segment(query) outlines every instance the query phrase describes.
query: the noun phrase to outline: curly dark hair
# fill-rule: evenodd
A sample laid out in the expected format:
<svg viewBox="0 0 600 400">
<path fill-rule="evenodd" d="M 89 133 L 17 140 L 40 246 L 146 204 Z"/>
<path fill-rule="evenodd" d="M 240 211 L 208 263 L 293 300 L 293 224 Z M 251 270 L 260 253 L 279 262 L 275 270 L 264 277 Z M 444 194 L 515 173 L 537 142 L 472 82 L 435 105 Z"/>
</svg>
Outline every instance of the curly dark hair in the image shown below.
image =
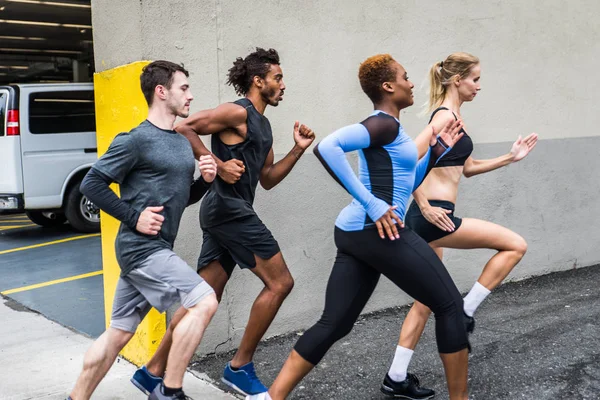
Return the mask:
<svg viewBox="0 0 600 400">
<path fill-rule="evenodd" d="M 157 60 L 147 65 L 142 69 L 142 73 L 140 77 L 141 85 L 141 89 L 149 107 L 152 105 L 154 91 L 157 85 L 161 85 L 170 90 L 173 81 L 173 77 L 176 72 L 179 71 L 184 73 L 186 77 L 189 77 L 189 73 L 183 66 L 169 61 L 161 60 Z"/>
<path fill-rule="evenodd" d="M 385 82 L 396 80 L 396 72 L 392 67 L 392 63 L 395 61 L 390 54 L 379 54 L 368 58 L 360 65 L 358 75 L 361 87 L 366 94 L 374 103 L 382 100 L 383 96 L 381 85 Z"/>
<path fill-rule="evenodd" d="M 257 47 L 255 51 L 244 58 L 238 57 L 229 70 L 227 84 L 232 85 L 238 95 L 245 96 L 250 89 L 254 77 L 257 76 L 264 79 L 270 68 L 270 65 L 280 65 L 279 53 L 274 49 L 267 50 Z"/>
</svg>

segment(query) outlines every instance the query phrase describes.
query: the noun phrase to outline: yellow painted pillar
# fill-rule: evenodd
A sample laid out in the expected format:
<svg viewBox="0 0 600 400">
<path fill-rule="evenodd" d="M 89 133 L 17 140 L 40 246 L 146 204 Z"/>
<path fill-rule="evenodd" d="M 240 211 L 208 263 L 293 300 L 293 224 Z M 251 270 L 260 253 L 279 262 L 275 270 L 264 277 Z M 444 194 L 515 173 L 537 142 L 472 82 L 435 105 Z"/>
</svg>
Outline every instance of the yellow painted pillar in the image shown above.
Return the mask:
<svg viewBox="0 0 600 400">
<path fill-rule="evenodd" d="M 94 83 L 96 118 L 96 132 L 98 152 L 99 157 L 106 152 L 114 137 L 121 132 L 129 131 L 143 121 L 147 116 L 148 108 L 140 87 L 140 76 L 142 69 L 150 61 L 140 61 L 94 74 Z M 166 331 L 166 316 L 153 308 L 139 326 L 134 337 L 121 353 L 121 355 L 138 366 L 146 363 L 154 353 Z M 120 271 L 116 258 L 114 244 L 120 222 L 103 212 L 101 212 L 101 235 L 104 283 L 105 315 L 107 328 L 110 322 L 114 294 Z M 112 187 L 119 196 L 119 189 L 117 184 L 113 184 Z"/>
</svg>

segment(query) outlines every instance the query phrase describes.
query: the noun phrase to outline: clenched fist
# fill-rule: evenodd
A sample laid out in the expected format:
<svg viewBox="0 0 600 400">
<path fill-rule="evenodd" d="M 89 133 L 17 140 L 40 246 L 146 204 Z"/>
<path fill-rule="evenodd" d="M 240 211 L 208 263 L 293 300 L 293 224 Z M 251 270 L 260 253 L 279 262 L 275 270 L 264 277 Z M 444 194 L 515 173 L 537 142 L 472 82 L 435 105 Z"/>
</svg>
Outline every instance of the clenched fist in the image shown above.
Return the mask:
<svg viewBox="0 0 600 400">
<path fill-rule="evenodd" d="M 201 158 L 198 163 L 199 169 L 202 176 L 205 182 L 210 183 L 215 179 L 217 172 L 217 165 L 215 159 L 210 155 L 204 155 L 199 157 Z"/>
<path fill-rule="evenodd" d="M 155 207 L 147 207 L 140 215 L 136 226 L 136 230 L 141 233 L 148 235 L 157 235 L 160 231 L 165 217 L 158 213 L 160 212 L 165 208 L 162 206 L 157 206 Z"/>
</svg>

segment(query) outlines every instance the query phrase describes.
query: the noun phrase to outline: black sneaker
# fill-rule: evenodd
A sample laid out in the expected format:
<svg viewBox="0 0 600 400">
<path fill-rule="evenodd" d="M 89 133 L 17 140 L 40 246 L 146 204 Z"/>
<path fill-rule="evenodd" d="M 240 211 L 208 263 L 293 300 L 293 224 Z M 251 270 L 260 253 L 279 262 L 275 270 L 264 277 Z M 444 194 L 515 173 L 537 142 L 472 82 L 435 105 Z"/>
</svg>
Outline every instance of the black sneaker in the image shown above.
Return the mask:
<svg viewBox="0 0 600 400">
<path fill-rule="evenodd" d="M 165 395 L 162 390 L 163 384 L 159 384 L 155 388 L 148 398 L 148 400 L 192 400 L 190 397 L 186 396 L 182 389 L 180 390 L 173 395 L 169 396 Z"/>
<path fill-rule="evenodd" d="M 419 381 L 416 375 L 408 373 L 406 379 L 400 382 L 393 381 L 387 373 L 380 389 L 381 392 L 390 397 L 397 398 L 415 400 L 430 399 L 435 396 L 435 391 L 430 389 L 420 387 Z"/>
<path fill-rule="evenodd" d="M 465 325 L 467 333 L 473 333 L 475 328 L 475 321 L 474 317 L 469 316 L 465 313 L 463 311 L 463 321 Z"/>
<path fill-rule="evenodd" d="M 468 352 L 470 353 L 472 352 L 472 348 L 468 337 L 470 334 L 474 332 L 475 326 L 475 321 L 474 317 L 468 316 L 463 310 L 463 323 L 464 323 L 467 334 L 467 338 Z"/>
</svg>

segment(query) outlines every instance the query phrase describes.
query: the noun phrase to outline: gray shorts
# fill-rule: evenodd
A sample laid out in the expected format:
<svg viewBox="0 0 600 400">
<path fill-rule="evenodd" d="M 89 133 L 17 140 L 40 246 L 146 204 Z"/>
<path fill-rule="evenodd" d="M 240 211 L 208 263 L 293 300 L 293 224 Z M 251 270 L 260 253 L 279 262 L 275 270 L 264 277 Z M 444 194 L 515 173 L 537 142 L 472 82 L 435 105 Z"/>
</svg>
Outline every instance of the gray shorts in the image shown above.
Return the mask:
<svg viewBox="0 0 600 400">
<path fill-rule="evenodd" d="M 193 307 L 207 296 L 214 293 L 213 289 L 184 261 L 172 251 L 164 249 L 152 254 L 146 258 L 140 266 L 119 279 L 115 293 L 110 326 L 114 328 L 134 333 L 139 324 L 150 310 L 152 306 L 162 313 L 178 301 L 186 308 Z"/>
</svg>

